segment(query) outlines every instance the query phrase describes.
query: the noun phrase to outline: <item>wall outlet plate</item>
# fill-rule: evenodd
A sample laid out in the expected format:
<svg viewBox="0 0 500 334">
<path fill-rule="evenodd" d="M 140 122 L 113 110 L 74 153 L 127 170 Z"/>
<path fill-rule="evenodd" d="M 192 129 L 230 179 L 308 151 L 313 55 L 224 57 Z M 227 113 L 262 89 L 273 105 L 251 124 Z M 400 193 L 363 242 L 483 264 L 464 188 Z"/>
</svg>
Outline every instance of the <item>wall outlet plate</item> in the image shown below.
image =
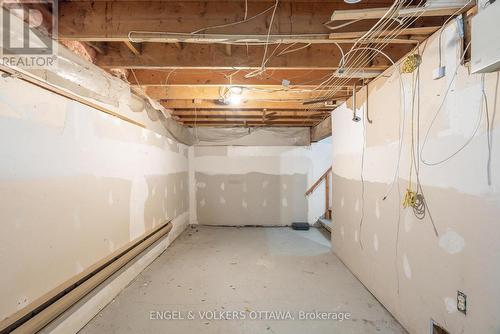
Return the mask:
<svg viewBox="0 0 500 334">
<path fill-rule="evenodd" d="M 434 80 L 440 79 L 441 78 L 445 76 L 446 71 L 446 67 L 445 66 L 441 66 L 437 68 L 433 71 L 433 76 L 432 76 Z"/>
<path fill-rule="evenodd" d="M 457 291 L 457 309 L 464 314 L 466 314 L 467 310 L 467 296 L 462 292 L 461 291 Z"/>
</svg>

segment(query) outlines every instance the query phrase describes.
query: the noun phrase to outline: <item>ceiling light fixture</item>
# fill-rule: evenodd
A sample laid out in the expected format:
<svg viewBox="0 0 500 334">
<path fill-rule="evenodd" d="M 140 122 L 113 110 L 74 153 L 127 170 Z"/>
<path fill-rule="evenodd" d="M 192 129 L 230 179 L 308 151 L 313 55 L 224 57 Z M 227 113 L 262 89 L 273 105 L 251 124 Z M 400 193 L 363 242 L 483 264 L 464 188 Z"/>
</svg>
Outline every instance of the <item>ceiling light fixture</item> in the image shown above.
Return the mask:
<svg viewBox="0 0 500 334">
<path fill-rule="evenodd" d="M 242 98 L 241 95 L 235 94 L 230 94 L 228 98 L 228 100 L 229 104 L 234 105 L 238 105 L 242 102 Z"/>
<path fill-rule="evenodd" d="M 239 86 L 231 86 L 229 89 L 229 90 L 231 94 L 241 95 L 243 91 L 243 87 Z"/>
<path fill-rule="evenodd" d="M 361 0 L 344 0 L 345 3 L 350 4 L 355 4 L 361 2 Z"/>
</svg>

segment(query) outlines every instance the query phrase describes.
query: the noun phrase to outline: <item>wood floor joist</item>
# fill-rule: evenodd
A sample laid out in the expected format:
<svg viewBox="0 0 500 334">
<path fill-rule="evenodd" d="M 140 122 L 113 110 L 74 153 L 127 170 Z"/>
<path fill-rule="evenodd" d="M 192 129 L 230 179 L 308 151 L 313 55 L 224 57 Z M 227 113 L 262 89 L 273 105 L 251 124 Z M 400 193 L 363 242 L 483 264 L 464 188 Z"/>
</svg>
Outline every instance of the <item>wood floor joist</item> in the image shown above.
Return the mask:
<svg viewBox="0 0 500 334">
<path fill-rule="evenodd" d="M 171 114 L 175 116 L 184 117 L 193 117 L 197 116 L 204 117 L 212 116 L 213 117 L 229 117 L 233 116 L 246 117 L 289 117 L 307 117 L 323 115 L 328 115 L 330 112 L 330 110 L 314 110 L 294 111 L 274 109 L 266 110 L 230 110 L 226 111 L 216 110 L 206 110 L 174 110 Z"/>
<path fill-rule="evenodd" d="M 195 98 L 205 100 L 216 100 L 221 97 L 221 93 L 219 87 L 207 86 L 195 86 L 191 87 L 185 86 L 172 86 L 168 87 L 156 86 L 145 87 L 145 93 L 151 98 L 156 100 L 171 99 L 183 99 L 183 100 Z M 244 91 L 241 95 L 242 101 L 259 101 L 263 102 L 268 101 L 295 101 L 295 102 L 315 99 L 323 96 L 331 91 L 320 91 L 283 90 L 269 91 L 252 90 L 250 91 Z M 338 98 L 345 98 L 346 95 L 350 95 L 349 90 L 345 89 L 340 91 L 330 100 L 334 100 Z"/>
<path fill-rule="evenodd" d="M 253 127 L 257 126 L 266 127 L 311 127 L 317 124 L 320 121 L 309 121 L 299 120 L 294 122 L 286 121 L 269 121 L 265 122 L 259 121 L 218 121 L 220 122 L 209 121 L 183 122 L 182 124 L 186 126 L 197 127 L 207 126 L 210 127 Z"/>
<path fill-rule="evenodd" d="M 399 37 L 404 36 L 413 36 L 417 35 L 426 37 L 438 30 L 441 26 L 430 26 L 428 27 L 419 27 L 402 29 L 398 34 Z M 330 35 L 330 39 L 346 39 L 359 38 L 365 35 L 368 31 L 354 31 L 350 32 L 332 33 Z M 381 32 L 377 34 L 377 37 L 393 36 L 396 34 L 395 29 L 389 29 Z"/>
<path fill-rule="evenodd" d="M 122 41 L 127 38 L 130 31 L 176 32 L 183 33 L 190 33 L 207 27 L 241 21 L 245 14 L 245 1 L 211 1 L 209 5 L 204 1 L 76 1 L 72 2 L 59 2 L 59 38 L 88 41 Z M 322 24 L 329 20 L 332 12 L 339 9 L 354 9 L 383 7 L 392 5 L 392 1 L 377 0 L 350 5 L 341 0 L 331 1 L 296 1 L 286 2 L 280 1 L 273 22 L 273 33 L 295 33 L 303 34 L 329 32 Z M 243 24 L 215 29 L 200 31 L 210 33 L 214 32 L 245 35 L 250 34 L 267 34 L 269 21 L 270 9 L 266 15 L 261 15 Z M 268 9 L 274 5 L 274 1 L 258 2 L 249 1 L 248 6 L 247 17 L 249 18 Z"/>
<path fill-rule="evenodd" d="M 332 70 L 317 70 L 313 69 L 307 70 L 280 69 L 264 72 L 262 75 L 250 77 L 244 77 L 252 71 L 246 70 L 206 70 L 202 71 L 193 69 L 134 69 L 133 71 L 129 71 L 127 79 L 131 85 L 151 86 L 184 85 L 238 85 L 242 86 L 265 85 L 282 85 L 284 79 L 292 86 L 303 85 L 316 86 L 336 73 Z M 370 77 L 374 77 L 382 73 L 386 66 L 375 66 L 372 68 L 365 68 L 357 69 L 359 76 Z M 346 85 L 351 86 L 358 83 L 358 78 L 352 78 L 343 83 Z"/>
<path fill-rule="evenodd" d="M 431 16 L 446 16 L 455 15 L 466 10 L 474 5 L 472 1 L 467 4 L 467 1 L 451 1 L 441 4 L 437 3 L 423 6 L 412 6 L 406 7 L 406 6 L 398 11 L 398 17 Z M 354 20 L 377 19 L 381 18 L 386 14 L 390 7 L 386 8 L 371 8 L 339 10 L 335 10 L 332 15 L 330 21 Z"/>
<path fill-rule="evenodd" d="M 278 109 L 293 110 L 316 109 L 332 109 L 329 107 L 325 106 L 325 103 L 320 103 L 309 105 L 305 105 L 301 102 L 293 101 L 275 101 L 277 100 L 269 101 L 263 101 L 247 100 L 238 105 L 236 109 L 242 110 L 247 109 Z M 201 110 L 206 109 L 225 110 L 235 110 L 235 106 L 231 105 L 227 105 L 219 103 L 215 100 L 205 100 L 183 99 L 175 99 L 171 100 L 161 100 L 161 104 L 168 109 L 177 109 Z"/>
<path fill-rule="evenodd" d="M 194 117 L 200 126 L 267 126 L 272 121 L 274 126 L 296 125 L 314 126 L 327 116 L 335 107 L 350 97 L 354 86 L 361 86 L 387 69 L 393 63 L 385 56 L 374 51 L 356 50 L 350 54 L 349 59 L 356 59 L 359 52 L 365 55 L 350 78 L 336 78 L 329 87 L 319 85 L 338 73 L 339 66 L 349 68 L 349 62 L 342 64 L 343 54 L 359 43 L 358 39 L 373 27 L 394 2 L 386 0 L 365 1 L 355 4 L 348 4 L 343 0 L 280 0 L 270 27 L 271 15 L 276 2 L 272 0 L 225 1 L 221 0 L 159 0 L 155 1 L 145 0 L 67 0 L 59 3 L 59 39 L 102 45 L 95 58 L 95 64 L 129 82 L 133 90 L 143 92 L 152 99 L 159 101 L 181 124 L 190 125 Z M 437 31 L 450 14 L 455 14 L 460 5 L 440 6 L 433 4 L 424 9 L 412 8 L 421 2 L 408 0 L 400 12 L 401 16 L 419 16 L 396 36 L 391 36 L 400 24 L 395 20 L 386 24 L 385 29 L 368 41 L 375 47 L 388 36 L 394 37 L 379 50 L 396 62 L 414 49 L 415 45 Z M 229 105 L 228 90 L 232 86 L 244 87 L 239 105 Z M 249 40 L 285 42 L 267 46 L 247 44 Z M 263 58 L 267 60 L 263 72 Z"/>
<path fill-rule="evenodd" d="M 142 51 L 140 55 L 133 54 L 124 43 L 115 43 L 109 46 L 106 54 L 97 55 L 96 64 L 104 68 L 162 69 L 222 69 L 226 70 L 247 69 L 261 69 L 264 52 L 264 48 L 257 46 L 232 46 L 232 55 L 228 56 L 223 45 L 211 44 L 206 45 L 200 44 L 186 44 L 180 51 L 174 44 L 154 43 L 142 43 Z M 280 55 L 287 46 L 281 44 L 275 52 L 275 46 L 270 46 L 275 54 L 266 64 L 266 68 L 270 70 L 280 69 L 325 70 L 336 70 L 341 62 L 341 54 L 337 46 L 328 44 L 314 44 L 298 51 Z M 399 59 L 413 48 L 414 44 L 392 44 L 385 47 L 383 51 L 391 55 L 392 59 Z M 380 55 L 375 55 L 373 60 L 362 67 L 369 69 L 386 69 L 391 63 L 384 57 Z M 347 50 L 353 45 L 345 44 Z"/>
<path fill-rule="evenodd" d="M 219 122 L 223 121 L 230 122 L 256 122 L 260 123 L 267 122 L 284 122 L 295 123 L 297 122 L 316 123 L 323 120 L 324 116 L 320 115 L 305 117 L 288 117 L 290 118 L 282 117 L 270 117 L 268 118 L 260 116 L 244 116 L 232 115 L 230 116 L 200 117 L 195 116 L 187 117 L 181 117 L 179 120 L 183 122 L 194 122 L 198 121 L 215 122 Z"/>
</svg>

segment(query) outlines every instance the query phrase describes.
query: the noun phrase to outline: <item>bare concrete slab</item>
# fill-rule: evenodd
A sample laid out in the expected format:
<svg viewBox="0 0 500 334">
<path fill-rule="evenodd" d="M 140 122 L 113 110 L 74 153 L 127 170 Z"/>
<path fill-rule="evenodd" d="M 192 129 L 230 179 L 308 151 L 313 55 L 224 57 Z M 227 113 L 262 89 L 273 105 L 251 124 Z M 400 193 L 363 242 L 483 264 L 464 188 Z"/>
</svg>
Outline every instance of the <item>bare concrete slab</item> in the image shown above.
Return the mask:
<svg viewBox="0 0 500 334">
<path fill-rule="evenodd" d="M 84 334 L 105 333 L 320 333 L 407 333 L 398 323 L 348 270 L 330 250 L 329 241 L 320 230 L 296 231 L 289 228 L 243 228 L 196 226 L 188 229 L 130 285 L 110 304 L 79 332 Z M 304 320 L 302 311 L 317 316 L 317 312 L 326 312 L 328 320 Z M 348 312 L 351 319 L 340 321 L 340 317 L 347 317 Z M 214 317 L 226 319 L 207 319 L 202 316 Z M 165 319 L 169 317 L 185 318 L 177 320 Z"/>
</svg>

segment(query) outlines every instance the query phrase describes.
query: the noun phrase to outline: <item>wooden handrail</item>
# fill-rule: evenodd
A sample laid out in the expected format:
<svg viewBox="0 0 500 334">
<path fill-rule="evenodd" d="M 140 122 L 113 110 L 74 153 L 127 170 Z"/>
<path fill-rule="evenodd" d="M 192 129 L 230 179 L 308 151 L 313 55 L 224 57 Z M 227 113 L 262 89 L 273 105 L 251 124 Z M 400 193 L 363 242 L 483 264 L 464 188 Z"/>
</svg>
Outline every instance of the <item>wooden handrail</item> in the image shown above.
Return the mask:
<svg viewBox="0 0 500 334">
<path fill-rule="evenodd" d="M 305 196 L 307 196 L 312 193 L 321 182 L 324 178 L 325 179 L 332 170 L 332 167 L 329 167 L 320 177 L 310 188 L 306 191 Z"/>
</svg>

